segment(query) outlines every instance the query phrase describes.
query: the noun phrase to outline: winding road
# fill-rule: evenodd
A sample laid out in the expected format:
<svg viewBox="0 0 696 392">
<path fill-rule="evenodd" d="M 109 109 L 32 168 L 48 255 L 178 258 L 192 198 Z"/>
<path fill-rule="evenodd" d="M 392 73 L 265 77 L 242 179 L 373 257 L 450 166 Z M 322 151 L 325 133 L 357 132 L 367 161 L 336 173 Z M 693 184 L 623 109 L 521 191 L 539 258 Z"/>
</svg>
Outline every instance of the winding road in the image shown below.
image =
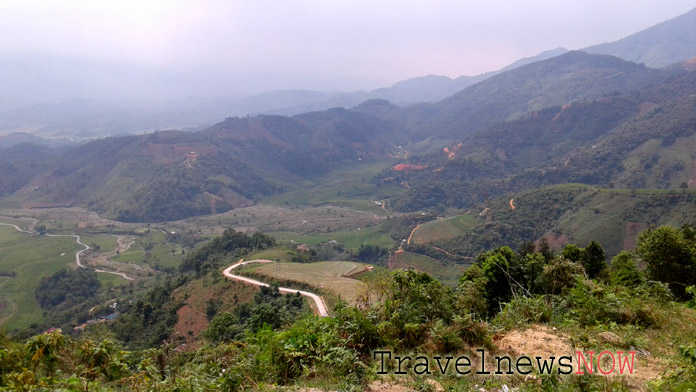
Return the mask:
<svg viewBox="0 0 696 392">
<path fill-rule="evenodd" d="M 276 262 L 271 260 L 257 259 L 259 260 L 242 261 L 228 267 L 223 271 L 223 274 L 226 278 L 258 286 L 270 287 L 270 285 L 257 280 L 242 276 L 233 274 L 232 271 L 239 267 L 253 263 L 274 263 Z M 329 314 L 326 306 L 322 298 L 316 294 L 310 292 L 282 287 L 278 287 L 281 293 L 298 293 L 312 299 L 316 305 L 318 312 L 321 317 L 327 317 Z"/>
<path fill-rule="evenodd" d="M 76 243 L 84 247 L 81 251 L 76 252 L 75 259 L 76 263 L 79 268 L 88 268 L 81 261 L 80 256 L 86 251 L 90 249 L 90 247 L 82 242 L 79 236 L 74 234 L 68 235 L 58 235 L 45 233 L 46 236 L 51 237 L 72 237 L 76 239 Z M 117 272 L 98 269 L 94 268 L 95 272 L 100 273 L 106 273 L 120 276 L 127 280 L 136 280 L 133 278 L 128 276 L 124 273 Z M 0 225 L 14 227 L 17 231 L 29 234 L 38 234 L 34 231 L 21 229 L 20 227 L 14 224 L 0 223 Z"/>
</svg>

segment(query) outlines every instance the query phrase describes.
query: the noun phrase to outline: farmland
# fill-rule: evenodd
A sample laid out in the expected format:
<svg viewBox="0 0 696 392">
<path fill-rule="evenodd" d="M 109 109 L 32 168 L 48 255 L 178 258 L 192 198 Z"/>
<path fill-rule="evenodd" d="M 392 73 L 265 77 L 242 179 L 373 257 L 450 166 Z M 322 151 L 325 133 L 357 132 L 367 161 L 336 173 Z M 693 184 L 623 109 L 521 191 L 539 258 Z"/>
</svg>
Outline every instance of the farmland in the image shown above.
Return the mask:
<svg viewBox="0 0 696 392">
<path fill-rule="evenodd" d="M 38 236 L 20 232 L 9 226 L 0 226 L 0 272 L 7 276 L 0 277 L 0 323 L 8 330 L 24 328 L 43 319 L 42 312 L 34 300 L 34 292 L 41 278 L 49 276 L 62 268 L 72 268 L 75 264 L 74 259 L 75 252 L 81 249 L 72 237 L 56 237 Z"/>
<path fill-rule="evenodd" d="M 466 232 L 475 228 L 478 223 L 478 219 L 470 214 L 465 214 L 455 216 L 448 218 L 435 220 L 422 224 L 413 234 L 411 243 L 416 244 L 424 244 L 451 239 L 461 235 Z"/>
<path fill-rule="evenodd" d="M 328 261 L 326 262 L 320 262 L 303 264 L 297 263 L 277 263 L 251 267 L 255 272 L 272 278 L 281 279 L 286 279 L 309 284 L 316 287 L 325 289 L 334 293 L 351 303 L 356 304 L 363 282 L 348 276 L 367 270 L 367 266 L 361 263 L 337 261 Z"/>
<path fill-rule="evenodd" d="M 398 251 L 393 257 L 394 263 L 393 268 L 412 268 L 427 273 L 436 278 L 445 284 L 453 287 L 457 285 L 459 278 L 468 267 L 468 265 L 450 263 L 445 263 L 441 261 L 425 255 L 410 252 Z"/>
</svg>

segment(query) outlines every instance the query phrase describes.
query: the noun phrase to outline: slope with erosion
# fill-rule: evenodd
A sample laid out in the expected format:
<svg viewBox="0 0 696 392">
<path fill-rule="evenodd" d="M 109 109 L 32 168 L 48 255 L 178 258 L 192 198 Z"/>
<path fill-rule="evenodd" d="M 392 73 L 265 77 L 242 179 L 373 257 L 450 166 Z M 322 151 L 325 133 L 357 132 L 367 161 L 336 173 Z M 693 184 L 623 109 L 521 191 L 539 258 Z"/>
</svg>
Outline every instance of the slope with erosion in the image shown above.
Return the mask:
<svg viewBox="0 0 696 392">
<path fill-rule="evenodd" d="M 694 159 L 689 152 L 696 126 L 694 119 L 694 99 L 696 92 L 696 72 L 679 72 L 662 83 L 624 95 L 577 103 L 535 112 L 525 118 L 492 126 L 438 153 L 411 157 L 408 162 L 426 166 L 428 170 L 396 173 L 392 171 L 385 171 L 375 180 L 390 183 L 408 183 L 410 189 L 392 199 L 392 206 L 398 210 L 451 207 L 468 208 L 490 197 L 546 185 L 574 182 L 593 184 L 608 187 L 679 187 L 693 176 Z"/>
</svg>

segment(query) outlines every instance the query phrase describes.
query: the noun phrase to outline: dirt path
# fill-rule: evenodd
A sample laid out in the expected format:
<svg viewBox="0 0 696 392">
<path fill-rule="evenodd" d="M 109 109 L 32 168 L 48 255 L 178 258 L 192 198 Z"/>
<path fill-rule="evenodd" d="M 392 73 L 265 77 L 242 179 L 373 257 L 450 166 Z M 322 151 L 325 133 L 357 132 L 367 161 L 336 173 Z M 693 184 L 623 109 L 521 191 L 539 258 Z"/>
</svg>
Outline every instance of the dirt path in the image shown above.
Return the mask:
<svg viewBox="0 0 696 392">
<path fill-rule="evenodd" d="M 269 285 L 260 281 L 242 276 L 233 274 L 232 271 L 238 267 L 253 263 L 275 263 L 274 261 L 261 259 L 259 260 L 241 261 L 228 267 L 223 271 L 223 275 L 227 278 L 233 280 L 240 281 L 245 283 L 263 287 L 270 287 Z M 298 293 L 311 299 L 315 302 L 319 315 L 323 317 L 328 317 L 328 310 L 322 298 L 314 293 L 289 288 L 279 287 L 279 291 L 282 293 Z"/>
<path fill-rule="evenodd" d="M 421 225 L 419 223 L 411 232 L 407 240 L 407 245 L 410 245 L 412 238 L 417 229 L 419 229 Z"/>
<path fill-rule="evenodd" d="M 72 234 L 68 235 L 58 235 L 45 233 L 46 237 L 71 237 L 75 238 L 77 244 L 82 246 L 85 248 L 75 253 L 75 259 L 76 265 L 80 268 L 89 268 L 81 263 L 81 255 L 92 248 L 82 242 L 80 236 Z M 111 274 L 118 275 L 128 280 L 135 280 L 134 278 L 130 277 L 123 273 L 98 269 L 94 268 L 95 272 L 100 273 L 106 273 Z M 17 230 L 24 233 L 31 234 L 38 234 L 34 231 L 24 230 L 13 224 L 0 223 L 0 225 L 13 227 Z"/>
<path fill-rule="evenodd" d="M 513 203 L 514 202 L 514 198 L 511 198 L 509 202 L 509 204 L 512 210 L 516 210 L 514 209 L 516 208 Z"/>
</svg>

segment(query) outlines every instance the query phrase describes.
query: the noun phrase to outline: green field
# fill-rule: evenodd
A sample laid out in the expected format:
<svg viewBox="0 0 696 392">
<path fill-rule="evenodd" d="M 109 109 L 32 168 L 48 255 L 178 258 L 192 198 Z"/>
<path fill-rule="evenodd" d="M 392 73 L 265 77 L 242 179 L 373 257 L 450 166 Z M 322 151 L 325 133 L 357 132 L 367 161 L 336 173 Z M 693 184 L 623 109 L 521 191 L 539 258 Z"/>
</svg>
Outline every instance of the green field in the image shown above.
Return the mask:
<svg viewBox="0 0 696 392">
<path fill-rule="evenodd" d="M 254 267 L 254 271 L 272 278 L 285 279 L 306 283 L 316 287 L 323 288 L 335 293 L 350 303 L 356 303 L 359 294 L 363 284 L 360 280 L 347 277 L 346 276 L 365 270 L 366 266 L 365 264 L 354 262 L 332 261 L 308 263 L 305 264 L 295 263 L 279 263 L 262 265 Z"/>
<path fill-rule="evenodd" d="M 107 252 L 113 250 L 117 247 L 117 237 L 112 235 L 102 234 L 80 234 L 81 240 L 84 243 L 88 245 L 93 249 L 96 244 L 102 252 Z"/>
<path fill-rule="evenodd" d="M 378 231 L 374 228 L 368 228 L 364 229 L 345 232 L 317 233 L 306 235 L 301 235 L 289 232 L 271 232 L 266 234 L 276 237 L 276 240 L 282 243 L 289 243 L 292 241 L 299 243 L 316 244 L 334 240 L 342 244 L 348 249 L 355 251 L 358 250 L 361 244 L 371 244 L 386 248 L 391 248 L 395 243 L 388 233 Z"/>
<path fill-rule="evenodd" d="M 140 263 L 145 263 L 152 266 L 156 264 L 162 267 L 177 268 L 183 258 L 181 246 L 177 244 L 167 242 L 166 235 L 160 231 L 156 230 L 144 230 L 142 236 L 137 237 L 129 250 L 110 259 L 115 262 Z"/>
<path fill-rule="evenodd" d="M 75 239 L 71 237 L 56 237 L 34 236 L 16 231 L 13 227 L 0 226 L 0 270 L 4 273 L 16 273 L 15 277 L 0 277 L 0 299 L 2 303 L 0 313 L 0 325 L 7 330 L 25 328 L 34 323 L 40 322 L 43 318 L 42 311 L 34 301 L 34 292 L 38 285 L 41 278 L 49 276 L 62 268 L 71 268 L 75 266 L 75 253 L 83 248 L 75 243 Z"/>
<path fill-rule="evenodd" d="M 417 270 L 425 272 L 436 278 L 444 284 L 454 287 L 458 284 L 459 278 L 469 266 L 464 264 L 447 264 L 443 263 L 438 260 L 425 255 L 408 252 L 404 252 L 398 255 L 398 268 L 413 268 Z"/>
<path fill-rule="evenodd" d="M 437 241 L 441 241 L 451 239 L 475 228 L 479 221 L 477 218 L 471 215 L 459 215 L 448 218 L 434 220 L 423 224 L 414 232 L 411 243 L 416 244 L 424 244 Z"/>
<path fill-rule="evenodd" d="M 360 163 L 348 168 L 338 170 L 312 181 L 308 181 L 299 188 L 295 190 L 261 200 L 262 204 L 285 206 L 289 205 L 302 206 L 318 206 L 328 204 L 342 206 L 382 214 L 387 214 L 375 201 L 383 199 L 385 195 L 389 195 L 402 189 L 395 186 L 377 186 L 370 182 L 371 178 L 384 169 L 393 165 L 395 161 L 390 160 L 371 163 Z"/>
</svg>

